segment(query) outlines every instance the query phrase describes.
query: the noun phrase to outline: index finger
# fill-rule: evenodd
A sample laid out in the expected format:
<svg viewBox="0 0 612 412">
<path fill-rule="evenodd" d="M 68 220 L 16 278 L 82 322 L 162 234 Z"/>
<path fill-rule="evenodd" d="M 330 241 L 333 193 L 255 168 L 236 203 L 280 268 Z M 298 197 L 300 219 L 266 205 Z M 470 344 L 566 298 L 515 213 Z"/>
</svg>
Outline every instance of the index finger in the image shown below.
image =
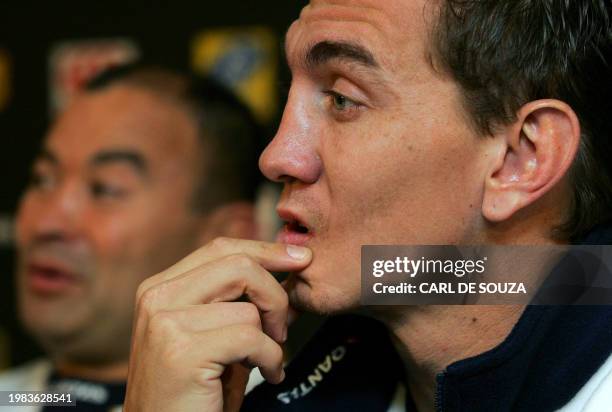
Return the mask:
<svg viewBox="0 0 612 412">
<path fill-rule="evenodd" d="M 312 253 L 310 249 L 294 245 L 268 242 L 220 237 L 212 241 L 195 251 L 161 273 L 159 278 L 151 283 L 168 280 L 192 270 L 200 266 L 229 255 L 242 254 L 247 255 L 268 271 L 292 271 L 304 268 L 312 260 Z"/>
</svg>

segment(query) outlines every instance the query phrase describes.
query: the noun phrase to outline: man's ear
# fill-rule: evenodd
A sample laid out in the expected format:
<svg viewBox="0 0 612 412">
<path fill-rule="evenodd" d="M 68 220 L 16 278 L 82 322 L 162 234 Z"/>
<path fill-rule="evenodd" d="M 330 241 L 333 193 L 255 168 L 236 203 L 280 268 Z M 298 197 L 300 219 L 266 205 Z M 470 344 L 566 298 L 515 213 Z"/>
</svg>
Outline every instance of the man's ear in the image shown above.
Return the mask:
<svg viewBox="0 0 612 412">
<path fill-rule="evenodd" d="M 496 136 L 502 139 L 497 147 L 492 166 L 486 177 L 482 209 L 483 217 L 492 222 L 500 222 L 509 218 L 518 211 L 528 206 L 546 194 L 566 175 L 576 155 L 580 141 L 580 126 L 576 113 L 566 104 L 557 100 L 538 100 L 523 106 L 517 114 L 517 121 L 507 127 Z"/>
<path fill-rule="evenodd" d="M 219 206 L 211 212 L 203 222 L 200 231 L 200 237 L 199 241 L 202 245 L 217 237 L 228 237 L 246 239 L 255 239 L 257 234 L 254 209 L 253 204 L 248 202 L 234 202 Z"/>
</svg>

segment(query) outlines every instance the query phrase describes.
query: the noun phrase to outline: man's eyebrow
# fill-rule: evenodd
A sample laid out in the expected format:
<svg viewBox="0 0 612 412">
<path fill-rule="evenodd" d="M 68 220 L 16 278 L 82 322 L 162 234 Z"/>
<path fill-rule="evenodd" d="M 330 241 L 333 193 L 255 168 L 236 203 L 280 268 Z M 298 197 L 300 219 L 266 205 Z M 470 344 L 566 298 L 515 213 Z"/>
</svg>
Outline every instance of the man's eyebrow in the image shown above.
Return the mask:
<svg viewBox="0 0 612 412">
<path fill-rule="evenodd" d="M 307 66 L 313 68 L 325 64 L 331 60 L 338 59 L 357 63 L 370 68 L 377 68 L 380 66 L 372 54 L 366 48 L 356 43 L 346 42 L 322 41 L 313 46 L 307 53 L 305 59 Z"/>
<path fill-rule="evenodd" d="M 115 162 L 125 163 L 134 168 L 139 174 L 144 175 L 147 173 L 147 163 L 144 157 L 138 152 L 131 150 L 118 149 L 116 150 L 107 150 L 96 153 L 89 163 L 93 166 L 100 166 Z"/>
</svg>

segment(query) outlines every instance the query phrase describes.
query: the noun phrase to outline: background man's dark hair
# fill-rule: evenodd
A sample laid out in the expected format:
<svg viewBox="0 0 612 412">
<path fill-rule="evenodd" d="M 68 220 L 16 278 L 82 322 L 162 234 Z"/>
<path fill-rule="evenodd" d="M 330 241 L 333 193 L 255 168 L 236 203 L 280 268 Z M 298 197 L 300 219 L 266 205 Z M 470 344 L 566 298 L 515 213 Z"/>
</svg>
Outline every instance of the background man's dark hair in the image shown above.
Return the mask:
<svg viewBox="0 0 612 412">
<path fill-rule="evenodd" d="M 116 85 L 125 85 L 145 89 L 172 103 L 183 107 L 190 113 L 196 124 L 203 154 L 202 170 L 199 171 L 201 179 L 194 193 L 193 206 L 198 211 L 207 212 L 222 204 L 242 200 L 253 201 L 261 178 L 257 165 L 262 143 L 261 128 L 250 111 L 235 95 L 215 81 L 205 77 L 185 76 L 166 69 L 137 64 L 111 68 L 92 79 L 85 88 L 88 93 L 103 90 Z"/>
<path fill-rule="evenodd" d="M 579 152 L 570 174 L 574 190 L 569 218 L 554 232 L 557 237 L 565 239 L 578 238 L 594 226 L 612 218 L 612 180 L 611 176 L 612 138 L 611 102 L 612 98 L 612 57 L 611 0 L 442 0 L 439 19 L 434 31 L 434 56 L 459 84 L 462 89 L 466 108 L 478 130 L 484 134 L 492 134 L 496 126 L 512 123 L 521 106 L 533 100 L 552 98 L 564 101 L 574 109 L 581 123 L 582 133 Z"/>
</svg>

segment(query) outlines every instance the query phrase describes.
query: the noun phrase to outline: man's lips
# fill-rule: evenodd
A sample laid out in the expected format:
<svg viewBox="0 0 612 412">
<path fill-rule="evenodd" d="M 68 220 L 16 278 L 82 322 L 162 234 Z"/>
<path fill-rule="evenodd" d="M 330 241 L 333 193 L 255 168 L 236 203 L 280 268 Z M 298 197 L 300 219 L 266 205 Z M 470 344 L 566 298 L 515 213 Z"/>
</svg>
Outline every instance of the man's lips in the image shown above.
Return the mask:
<svg viewBox="0 0 612 412">
<path fill-rule="evenodd" d="M 57 263 L 45 262 L 32 262 L 26 266 L 27 284 L 30 290 L 37 294 L 50 295 L 54 295 L 63 293 L 79 284 L 80 277 L 68 267 Z"/>
<path fill-rule="evenodd" d="M 281 243 L 297 245 L 299 246 L 303 246 L 314 236 L 308 232 L 304 232 L 297 230 L 295 224 L 289 223 L 284 223 L 286 224 L 282 227 L 277 236 L 276 241 Z"/>
<path fill-rule="evenodd" d="M 289 210 L 279 208 L 277 211 L 279 216 L 284 222 L 284 224 L 277 236 L 276 241 L 281 243 L 298 245 L 301 246 L 305 245 L 314 235 L 314 234 L 310 227 L 295 213 Z"/>
</svg>

